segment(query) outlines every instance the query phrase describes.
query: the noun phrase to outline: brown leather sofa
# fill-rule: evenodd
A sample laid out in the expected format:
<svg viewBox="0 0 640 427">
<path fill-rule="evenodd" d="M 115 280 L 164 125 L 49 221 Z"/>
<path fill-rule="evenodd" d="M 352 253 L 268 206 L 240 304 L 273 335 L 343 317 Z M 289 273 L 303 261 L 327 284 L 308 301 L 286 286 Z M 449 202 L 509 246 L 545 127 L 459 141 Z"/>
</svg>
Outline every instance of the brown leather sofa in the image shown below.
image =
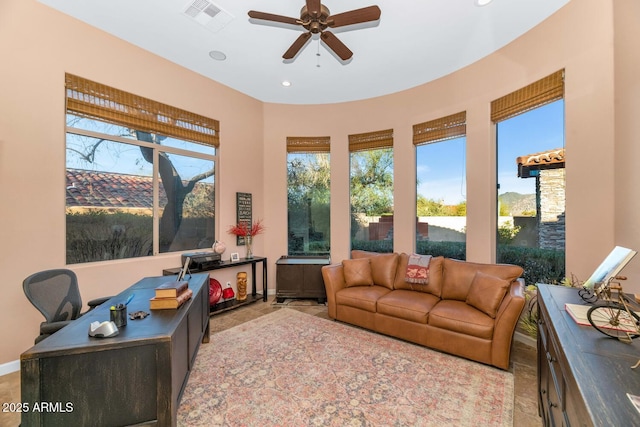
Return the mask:
<svg viewBox="0 0 640 427">
<path fill-rule="evenodd" d="M 361 251 L 352 251 L 352 258 L 341 263 L 324 266 L 322 272 L 326 290 L 329 317 L 438 350 L 497 367 L 505 370 L 509 368 L 511 345 L 516 325 L 525 304 L 524 282 L 520 277 L 524 271 L 521 267 L 507 264 L 481 264 L 433 256 L 429 265 L 429 281 L 427 285 L 408 283 L 404 278 L 410 256 L 404 253 L 383 254 Z"/>
</svg>

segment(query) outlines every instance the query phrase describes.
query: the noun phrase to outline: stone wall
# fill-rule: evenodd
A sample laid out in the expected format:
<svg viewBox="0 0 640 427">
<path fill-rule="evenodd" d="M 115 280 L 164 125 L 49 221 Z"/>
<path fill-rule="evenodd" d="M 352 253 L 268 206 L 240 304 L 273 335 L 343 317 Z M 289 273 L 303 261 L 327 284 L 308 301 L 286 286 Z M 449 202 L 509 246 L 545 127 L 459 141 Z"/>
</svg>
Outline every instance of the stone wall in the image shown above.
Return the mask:
<svg viewBox="0 0 640 427">
<path fill-rule="evenodd" d="M 537 179 L 539 200 L 538 213 L 539 211 L 539 244 L 540 248 L 556 249 L 565 250 L 565 168 L 559 168 L 557 169 L 551 169 L 541 170 L 539 178 Z"/>
</svg>

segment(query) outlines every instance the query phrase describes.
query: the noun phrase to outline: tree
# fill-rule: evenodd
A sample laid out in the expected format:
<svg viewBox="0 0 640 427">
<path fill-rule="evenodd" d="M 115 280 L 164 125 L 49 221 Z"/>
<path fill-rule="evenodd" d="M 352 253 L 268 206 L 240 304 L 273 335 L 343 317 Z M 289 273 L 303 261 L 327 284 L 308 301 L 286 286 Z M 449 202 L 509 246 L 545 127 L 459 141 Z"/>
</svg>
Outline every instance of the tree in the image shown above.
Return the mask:
<svg viewBox="0 0 640 427">
<path fill-rule="evenodd" d="M 168 251 L 176 236 L 181 224 L 183 216 L 184 202 L 187 195 L 193 191 L 196 183 L 213 175 L 214 175 L 214 168 L 208 171 L 194 176 L 190 180 L 184 181 L 165 152 L 160 152 L 158 169 L 159 173 L 167 199 L 167 203 L 164 207 L 159 223 L 160 247 L 160 252 L 164 252 Z M 159 135 L 138 131 L 134 131 L 138 140 L 156 144 L 160 144 L 166 137 Z M 141 155 L 148 163 L 153 163 L 153 150 L 147 147 L 140 147 Z"/>
<path fill-rule="evenodd" d="M 390 148 L 354 152 L 351 156 L 351 209 L 353 213 L 363 213 L 368 216 L 376 216 L 393 212 L 393 154 Z"/>
</svg>

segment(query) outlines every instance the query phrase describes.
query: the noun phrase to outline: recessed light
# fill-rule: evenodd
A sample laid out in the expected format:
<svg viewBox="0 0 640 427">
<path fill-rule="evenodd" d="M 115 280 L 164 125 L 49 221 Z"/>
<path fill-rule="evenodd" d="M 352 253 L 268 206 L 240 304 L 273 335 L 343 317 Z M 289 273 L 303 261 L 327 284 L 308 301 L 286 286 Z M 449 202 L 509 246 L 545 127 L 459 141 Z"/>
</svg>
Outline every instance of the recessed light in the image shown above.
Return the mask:
<svg viewBox="0 0 640 427">
<path fill-rule="evenodd" d="M 209 55 L 212 59 L 220 61 L 224 61 L 226 58 L 226 54 L 220 51 L 213 50 L 209 52 Z"/>
<path fill-rule="evenodd" d="M 475 0 L 475 4 L 480 7 L 485 6 L 492 2 L 494 0 Z"/>
<path fill-rule="evenodd" d="M 286 80 L 281 82 L 282 86 L 286 87 L 290 87 L 291 86 L 291 82 Z"/>
</svg>

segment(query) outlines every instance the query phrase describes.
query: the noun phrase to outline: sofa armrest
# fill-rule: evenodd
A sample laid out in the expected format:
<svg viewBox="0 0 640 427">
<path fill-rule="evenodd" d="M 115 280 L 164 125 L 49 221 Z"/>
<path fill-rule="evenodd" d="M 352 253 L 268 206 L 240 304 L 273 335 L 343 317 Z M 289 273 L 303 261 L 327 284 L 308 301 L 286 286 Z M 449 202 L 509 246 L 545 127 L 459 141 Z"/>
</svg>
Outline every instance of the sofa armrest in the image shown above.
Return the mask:
<svg viewBox="0 0 640 427">
<path fill-rule="evenodd" d="M 321 270 L 324 282 L 326 292 L 328 309 L 328 314 L 330 318 L 335 319 L 337 314 L 336 301 L 335 293 L 346 287 L 346 284 L 344 276 L 344 272 L 342 264 L 332 264 L 330 265 L 323 266 Z"/>
<path fill-rule="evenodd" d="M 492 349 L 492 353 L 493 365 L 505 369 L 509 368 L 510 351 L 515 329 L 520 318 L 520 315 L 525 305 L 524 279 L 520 278 L 513 281 L 498 310 L 495 321 Z"/>
</svg>

